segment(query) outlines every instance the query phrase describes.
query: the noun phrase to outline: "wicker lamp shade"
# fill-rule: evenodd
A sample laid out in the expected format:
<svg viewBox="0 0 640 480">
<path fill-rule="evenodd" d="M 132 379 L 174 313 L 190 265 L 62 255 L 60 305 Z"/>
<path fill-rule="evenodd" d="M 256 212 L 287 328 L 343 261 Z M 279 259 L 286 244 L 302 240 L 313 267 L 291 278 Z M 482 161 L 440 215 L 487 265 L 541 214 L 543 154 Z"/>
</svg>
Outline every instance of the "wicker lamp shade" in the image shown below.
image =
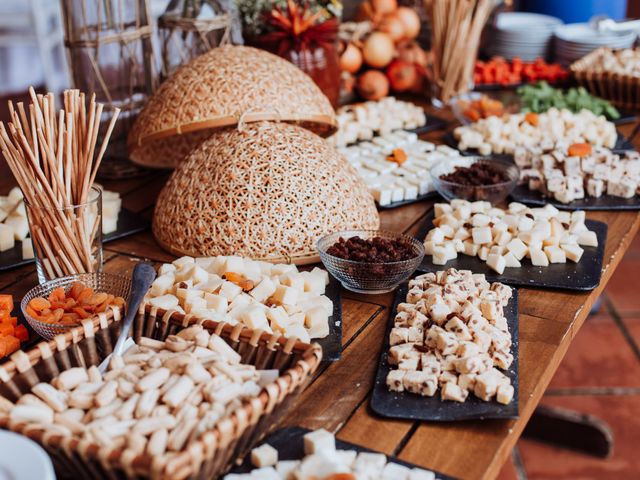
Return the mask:
<svg viewBox="0 0 640 480">
<path fill-rule="evenodd" d="M 213 49 L 181 67 L 157 90 L 144 107 L 130 132 L 128 142 L 130 158 L 136 163 L 150 168 L 174 168 L 185 158 L 185 154 L 195 147 L 215 129 L 265 120 L 283 121 L 297 123 L 323 136 L 328 136 L 336 130 L 335 113 L 329 101 L 309 76 L 289 62 L 275 55 L 252 47 L 228 45 Z"/>
<path fill-rule="evenodd" d="M 351 229 L 378 229 L 379 219 L 374 202 L 365 185 L 350 164 L 322 138 L 299 126 L 284 123 L 258 122 L 247 126 L 244 132 L 230 128 L 213 134 L 190 154 L 188 158 L 175 170 L 158 198 L 153 220 L 153 233 L 160 245 L 173 254 L 197 256 L 240 255 L 271 262 L 312 263 L 319 261 L 315 243 L 321 236 L 335 231 Z"/>
</svg>

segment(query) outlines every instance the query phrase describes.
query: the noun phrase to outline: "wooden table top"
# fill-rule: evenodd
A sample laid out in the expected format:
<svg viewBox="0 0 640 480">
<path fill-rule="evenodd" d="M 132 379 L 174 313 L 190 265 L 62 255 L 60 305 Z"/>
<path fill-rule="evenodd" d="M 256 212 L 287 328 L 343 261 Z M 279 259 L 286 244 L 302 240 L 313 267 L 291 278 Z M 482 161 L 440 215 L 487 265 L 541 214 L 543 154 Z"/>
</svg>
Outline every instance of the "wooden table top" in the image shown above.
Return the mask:
<svg viewBox="0 0 640 480">
<path fill-rule="evenodd" d="M 608 223 L 608 235 L 603 263 L 603 273 L 600 286 L 592 292 L 573 292 L 520 288 L 520 419 L 432 423 L 383 419 L 373 414 L 368 406 L 393 294 L 371 296 L 359 295 L 343 291 L 343 358 L 338 362 L 321 365 L 318 374 L 286 419 L 285 424 L 316 428 L 322 427 L 337 433 L 338 438 L 397 456 L 401 459 L 457 477 L 475 479 L 496 477 L 522 432 L 574 337 L 623 256 L 640 225 L 640 212 L 588 212 L 588 218 Z M 157 245 L 149 231 L 104 245 L 107 272 L 129 273 L 137 262 L 145 260 L 161 263 L 175 259 Z M 141 178 L 102 182 L 105 188 L 122 193 L 124 207 L 150 218 L 155 200 L 167 177 L 167 173 L 155 172 Z M 415 204 L 381 212 L 382 228 L 414 234 L 434 202 L 424 201 Z M 0 292 L 13 294 L 19 298 L 37 283 L 34 265 L 30 265 L 0 274 Z M 0 192 L 7 192 L 14 182 L 4 164 L 0 169 Z M 438 143 L 443 131 L 427 133 L 423 138 Z M 635 125 L 631 124 L 619 128 L 626 136 Z M 432 113 L 445 117 L 441 112 Z"/>
</svg>

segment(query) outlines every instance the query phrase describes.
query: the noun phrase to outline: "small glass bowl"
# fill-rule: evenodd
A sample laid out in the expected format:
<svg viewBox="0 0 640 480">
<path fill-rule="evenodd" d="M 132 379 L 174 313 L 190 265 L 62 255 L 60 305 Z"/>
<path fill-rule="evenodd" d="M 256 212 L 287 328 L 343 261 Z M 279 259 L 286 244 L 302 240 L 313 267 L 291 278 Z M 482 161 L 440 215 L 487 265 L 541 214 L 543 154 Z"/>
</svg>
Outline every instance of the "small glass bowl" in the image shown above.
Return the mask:
<svg viewBox="0 0 640 480">
<path fill-rule="evenodd" d="M 372 294 L 377 294 L 390 292 L 410 277 L 421 263 L 425 253 L 423 243 L 412 237 L 395 232 L 379 230 L 354 230 L 333 233 L 322 237 L 318 242 L 317 246 L 322 262 L 327 269 L 342 285 L 346 289 L 357 293 Z M 366 239 L 377 237 L 389 239 L 396 239 L 403 238 L 409 240 L 413 247 L 415 254 L 413 258 L 403 261 L 372 263 L 347 260 L 328 254 L 327 250 L 341 238 L 347 239 L 356 236 Z"/>
<path fill-rule="evenodd" d="M 435 165 L 430 171 L 435 190 L 443 197 L 447 200 L 458 199 L 462 199 L 470 201 L 487 201 L 493 204 L 498 203 L 506 199 L 515 188 L 519 182 L 520 174 L 519 168 L 511 161 L 494 158 L 489 158 L 468 156 L 442 161 Z M 510 180 L 492 185 L 478 186 L 469 186 L 443 180 L 440 177 L 449 173 L 452 173 L 457 166 L 468 167 L 475 163 L 485 163 L 497 167 L 505 173 Z"/>
<path fill-rule="evenodd" d="M 79 281 L 91 288 L 96 292 L 104 292 L 127 299 L 129 295 L 131 284 L 131 280 L 129 277 L 101 272 L 72 275 L 51 280 L 33 288 L 25 295 L 21 302 L 21 310 L 25 318 L 34 331 L 44 338 L 50 340 L 57 335 L 65 333 L 78 325 L 60 325 L 40 321 L 30 316 L 27 312 L 26 308 L 32 299 L 38 297 L 47 298 L 52 291 L 59 287 L 63 287 L 66 291 L 74 282 Z"/>
<path fill-rule="evenodd" d="M 501 91 L 497 92 L 469 92 L 451 98 L 448 103 L 455 118 L 463 125 L 469 125 L 474 121 L 466 116 L 465 112 L 470 103 L 479 100 L 484 96 L 488 97 L 494 100 L 499 100 L 503 105 L 504 109 L 504 113 L 518 113 L 520 110 L 520 101 L 518 95 L 512 91 Z"/>
</svg>

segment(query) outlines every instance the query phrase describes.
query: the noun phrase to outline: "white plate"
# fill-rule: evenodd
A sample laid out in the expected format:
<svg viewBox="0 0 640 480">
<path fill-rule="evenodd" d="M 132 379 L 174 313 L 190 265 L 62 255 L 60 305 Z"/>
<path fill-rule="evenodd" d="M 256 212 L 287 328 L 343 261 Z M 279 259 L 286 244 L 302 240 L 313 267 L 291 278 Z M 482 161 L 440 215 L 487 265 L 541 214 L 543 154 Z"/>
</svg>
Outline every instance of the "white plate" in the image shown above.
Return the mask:
<svg viewBox="0 0 640 480">
<path fill-rule="evenodd" d="M 55 480 L 55 475 L 52 463 L 49 457 L 43 448 L 33 441 L 24 436 L 8 431 L 0 431 L 0 480 Z"/>
<path fill-rule="evenodd" d="M 549 30 L 564 23 L 558 18 L 550 16 L 532 13 L 520 12 L 504 12 L 497 15 L 496 21 L 494 27 L 498 30 L 503 30 L 523 32 L 536 30 Z"/>
<path fill-rule="evenodd" d="M 589 44 L 606 45 L 610 43 L 616 43 L 619 41 L 633 41 L 637 36 L 637 32 L 598 32 L 590 27 L 588 23 L 576 23 L 558 26 L 554 33 L 556 37 L 565 42 L 572 42 L 578 44 Z"/>
</svg>

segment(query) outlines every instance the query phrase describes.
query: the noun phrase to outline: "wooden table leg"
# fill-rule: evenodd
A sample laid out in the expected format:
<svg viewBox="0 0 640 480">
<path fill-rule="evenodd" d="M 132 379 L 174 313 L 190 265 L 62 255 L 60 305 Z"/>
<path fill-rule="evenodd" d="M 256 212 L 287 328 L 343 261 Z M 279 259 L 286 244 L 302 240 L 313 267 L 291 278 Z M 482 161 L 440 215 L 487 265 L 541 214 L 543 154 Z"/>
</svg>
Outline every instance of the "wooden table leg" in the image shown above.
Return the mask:
<svg viewBox="0 0 640 480">
<path fill-rule="evenodd" d="M 609 427 L 601 420 L 593 416 L 555 407 L 538 406 L 529 421 L 523 433 L 525 437 L 601 458 L 606 458 L 611 454 L 613 446 L 613 436 Z"/>
</svg>

